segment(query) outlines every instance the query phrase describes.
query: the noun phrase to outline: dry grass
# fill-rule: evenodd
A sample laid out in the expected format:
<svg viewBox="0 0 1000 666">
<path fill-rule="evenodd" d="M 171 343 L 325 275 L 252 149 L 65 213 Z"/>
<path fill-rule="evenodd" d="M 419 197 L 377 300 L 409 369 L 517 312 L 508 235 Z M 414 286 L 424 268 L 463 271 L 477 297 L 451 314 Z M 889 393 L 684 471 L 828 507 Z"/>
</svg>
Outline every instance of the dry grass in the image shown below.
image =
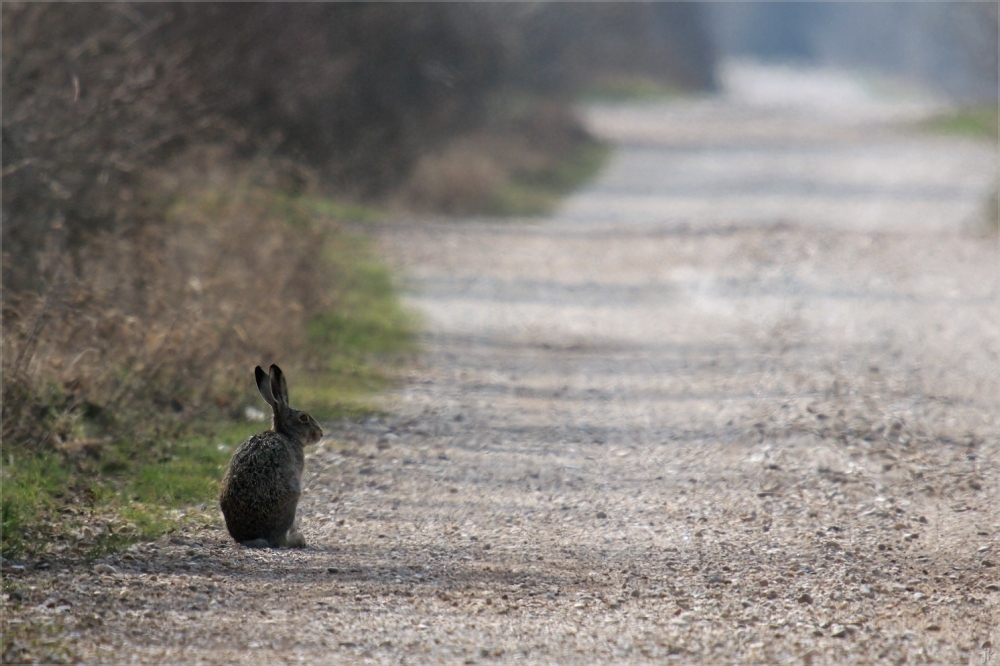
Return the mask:
<svg viewBox="0 0 1000 666">
<path fill-rule="evenodd" d="M 508 175 L 495 157 L 477 149 L 466 142 L 460 142 L 438 154 L 426 155 L 419 160 L 408 183 L 405 195 L 408 205 L 419 210 L 438 211 L 448 214 L 457 215 L 481 212 L 487 209 L 494 195 L 507 181 Z"/>
<path fill-rule="evenodd" d="M 411 321 L 399 307 L 388 272 L 374 260 L 364 240 L 341 229 L 336 213 L 342 207 L 317 197 L 283 192 L 308 185 L 306 178 L 279 164 L 254 162 L 236 168 L 211 151 L 193 155 L 168 173 L 152 175 L 145 195 L 162 214 L 159 224 L 135 225 L 126 235 L 95 234 L 73 252 L 44 254 L 55 278 L 42 293 L 6 291 L 3 304 L 3 458 L 2 544 L 4 557 L 86 558 L 142 537 L 151 538 L 180 524 L 170 510 L 212 501 L 231 447 L 261 425 L 243 423 L 245 406 L 264 407 L 252 383 L 253 364 L 281 363 L 292 378 L 292 399 L 322 420 L 371 413 L 365 398 L 388 382 L 384 364 L 411 348 Z M 100 513 L 135 527 L 101 539 L 75 539 L 71 536 Z M 90 519 L 65 511 L 88 506 Z"/>
<path fill-rule="evenodd" d="M 457 137 L 440 150 L 421 157 L 401 190 L 398 203 L 403 208 L 457 215 L 482 214 L 505 215 L 536 215 L 546 213 L 560 197 L 595 174 L 607 153 L 583 128 L 567 106 L 526 96 L 505 101 L 496 111 L 497 120 L 489 128 Z"/>
<path fill-rule="evenodd" d="M 292 229 L 249 192 L 239 199 L 208 192 L 194 201 L 177 205 L 164 225 L 147 226 L 125 236 L 102 234 L 70 256 L 46 257 L 62 264 L 57 280 L 44 294 L 7 294 L 4 303 L 4 441 L 37 449 L 57 447 L 72 439 L 98 435 L 112 423 L 135 434 L 159 425 L 165 412 L 173 419 L 192 417 L 212 402 L 222 405 L 236 393 L 249 362 L 294 357 L 306 344 L 306 325 L 310 314 L 329 306 L 329 281 L 323 280 L 322 231 L 302 225 Z"/>
</svg>

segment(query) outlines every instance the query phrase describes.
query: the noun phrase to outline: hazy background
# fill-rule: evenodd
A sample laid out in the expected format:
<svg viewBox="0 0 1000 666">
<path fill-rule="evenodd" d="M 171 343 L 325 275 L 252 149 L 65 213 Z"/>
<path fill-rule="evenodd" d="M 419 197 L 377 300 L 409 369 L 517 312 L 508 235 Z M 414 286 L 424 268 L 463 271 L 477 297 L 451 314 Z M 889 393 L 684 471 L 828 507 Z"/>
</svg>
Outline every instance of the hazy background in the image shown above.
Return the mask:
<svg viewBox="0 0 1000 666">
<path fill-rule="evenodd" d="M 990 2 L 722 2 L 704 4 L 716 57 L 735 58 L 747 57 L 770 61 L 784 61 L 833 66 L 892 76 L 927 87 L 960 101 L 997 101 L 997 4 Z"/>
<path fill-rule="evenodd" d="M 387 210 L 405 214 L 540 214 L 599 167 L 605 154 L 577 117 L 580 101 L 712 94 L 720 85 L 721 64 L 738 59 L 855 69 L 872 79 L 927 88 L 953 103 L 995 106 L 997 91 L 997 3 L 261 3 L 3 4 L 3 232 L 4 358 L 17 360 L 9 376 L 74 387 L 92 386 L 87 367 L 114 368 L 115 338 L 128 339 L 133 361 L 150 339 L 185 338 L 174 313 L 193 307 L 213 350 L 179 363 L 137 363 L 172 377 L 159 400 L 185 405 L 202 403 L 193 393 L 215 391 L 242 360 L 277 348 L 301 355 L 315 313 L 339 306 L 324 291 L 322 245 L 274 212 L 281 206 L 321 213 L 334 222 Z M 273 302 L 272 319 L 296 324 L 277 328 L 250 306 L 253 301 Z M 248 279 L 269 273 L 289 275 L 283 281 Z M 39 307 L 47 313 L 42 326 L 33 318 Z M 98 344 L 106 348 L 99 355 L 83 353 Z"/>
<path fill-rule="evenodd" d="M 108 598 L 124 578 L 90 577 L 94 560 L 172 532 L 219 546 L 193 569 L 231 559 L 217 508 L 218 484 L 233 450 L 268 418 L 252 380 L 254 365 L 281 364 L 294 401 L 334 431 L 305 491 L 306 526 L 321 544 L 345 543 L 348 516 L 357 549 L 336 556 L 388 557 L 350 584 L 380 584 L 369 571 L 393 572 L 398 524 L 455 526 L 453 531 L 414 529 L 413 551 L 436 553 L 420 566 L 452 576 L 492 541 L 491 557 L 529 552 L 507 525 L 520 502 L 524 534 L 545 549 L 527 563 L 561 583 L 646 554 L 650 570 L 661 567 L 666 547 L 683 546 L 661 583 L 717 598 L 703 578 L 763 580 L 803 614 L 814 602 L 782 569 L 761 570 L 754 549 L 784 566 L 791 552 L 827 560 L 848 553 L 818 541 L 809 502 L 779 511 L 800 521 L 790 542 L 784 525 L 770 534 L 772 495 L 885 499 L 892 489 L 955 508 L 949 523 L 884 526 L 852 500 L 836 505 L 839 526 L 875 530 L 849 550 L 871 554 L 887 532 L 939 556 L 942 575 L 978 567 L 971 515 L 986 516 L 993 484 L 970 451 L 995 439 L 995 279 L 981 218 L 996 219 L 997 3 L 28 3 L 2 3 L 2 443 L 3 662 L 101 662 L 66 650 L 204 649 L 183 614 L 122 612 L 112 604 L 149 609 L 145 584 Z M 889 631 L 864 632 L 871 660 L 957 661 L 939 634 L 907 635 L 933 619 L 917 597 L 900 596 L 898 652 L 879 651 Z M 303 587 L 278 595 L 250 564 L 251 585 L 229 600 L 243 635 L 217 634 L 228 645 L 302 627 L 257 616 L 261 602 L 293 603 L 286 617 L 302 618 Z M 709 628 L 757 649 L 731 622 L 745 613 L 794 642 L 819 640 L 811 624 L 769 615 L 733 594 Z M 864 595 L 874 618 L 886 599 L 838 584 L 910 577 L 886 565 L 847 581 L 845 568 L 829 568 L 812 593 Z M 993 607 L 977 600 L 977 608 L 948 604 L 969 645 L 995 645 Z M 616 573 L 592 588 L 612 604 L 649 604 L 651 618 L 672 617 L 670 594 L 629 593 Z M 521 626 L 571 645 L 548 621 L 581 614 L 543 585 L 531 597 L 551 603 Z M 194 591 L 151 551 L 137 551 L 127 568 L 152 566 L 179 585 L 162 603 L 184 604 Z M 403 652 L 422 621 L 400 599 L 382 598 L 404 627 L 382 645 Z M 358 625 L 347 650 L 373 639 L 379 612 L 337 614 Z M 623 517 L 655 495 L 635 549 Z M 491 541 L 449 542 L 476 511 Z M 847 486 L 857 448 L 870 446 L 869 477 Z M 798 652 L 747 653 L 715 661 L 779 661 Z M 486 658 L 492 640 L 465 631 L 470 656 Z M 342 586 L 328 559 L 314 560 L 325 585 Z M 816 436 L 792 454 L 771 442 Z M 91 588 L 65 585 L 64 570 L 81 571 Z M 654 637 L 633 614 L 634 646 Z M 594 637 L 618 630 L 593 611 Z M 594 644 L 580 631 L 581 661 L 594 660 Z M 687 540 L 697 514 L 704 522 L 705 541 Z M 298 586 L 282 564 L 266 574 Z M 843 626 L 829 640 L 854 650 Z M 661 641 L 647 658 L 678 654 Z M 183 568 L 194 552 L 172 544 Z M 419 464 L 394 468 L 402 450 Z M 404 401 L 381 412 L 375 398 Z M 475 617 L 456 601 L 446 613 Z M 827 661 L 869 658 L 857 651 Z M 301 556 L 328 558 L 323 546 Z"/>
</svg>

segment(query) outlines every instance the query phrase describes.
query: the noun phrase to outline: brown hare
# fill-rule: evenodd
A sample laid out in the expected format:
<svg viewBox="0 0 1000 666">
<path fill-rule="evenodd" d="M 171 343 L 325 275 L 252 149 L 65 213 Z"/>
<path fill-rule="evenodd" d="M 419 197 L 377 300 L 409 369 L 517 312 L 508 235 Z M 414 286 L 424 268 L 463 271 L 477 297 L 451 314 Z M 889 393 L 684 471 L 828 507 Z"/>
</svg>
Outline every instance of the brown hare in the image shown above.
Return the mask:
<svg viewBox="0 0 1000 666">
<path fill-rule="evenodd" d="M 272 429 L 255 435 L 240 445 L 232 457 L 221 487 L 220 504 L 229 533 L 235 541 L 246 547 L 300 548 L 305 546 L 304 538 L 294 527 L 297 504 L 301 495 L 304 464 L 304 447 L 318 441 L 323 434 L 319 424 L 308 414 L 290 407 L 286 381 L 279 367 L 271 364 L 269 376 L 257 365 L 255 372 L 258 391 L 274 412 Z"/>
</svg>

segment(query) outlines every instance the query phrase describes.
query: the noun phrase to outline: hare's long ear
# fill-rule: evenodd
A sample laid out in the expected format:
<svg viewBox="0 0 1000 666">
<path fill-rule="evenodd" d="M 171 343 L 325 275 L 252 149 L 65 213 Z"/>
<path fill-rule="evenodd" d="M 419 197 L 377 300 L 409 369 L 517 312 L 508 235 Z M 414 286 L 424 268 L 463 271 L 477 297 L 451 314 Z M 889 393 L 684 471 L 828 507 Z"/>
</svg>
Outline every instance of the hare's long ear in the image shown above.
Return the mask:
<svg viewBox="0 0 1000 666">
<path fill-rule="evenodd" d="M 270 380 L 268 376 L 259 365 L 255 369 L 255 377 L 257 386 L 260 393 L 263 398 L 273 409 L 275 406 L 275 401 L 272 395 Z"/>
<path fill-rule="evenodd" d="M 283 373 L 278 366 L 272 364 L 270 367 L 270 387 L 271 393 L 277 403 L 287 407 L 289 404 L 289 398 L 287 386 Z"/>
</svg>

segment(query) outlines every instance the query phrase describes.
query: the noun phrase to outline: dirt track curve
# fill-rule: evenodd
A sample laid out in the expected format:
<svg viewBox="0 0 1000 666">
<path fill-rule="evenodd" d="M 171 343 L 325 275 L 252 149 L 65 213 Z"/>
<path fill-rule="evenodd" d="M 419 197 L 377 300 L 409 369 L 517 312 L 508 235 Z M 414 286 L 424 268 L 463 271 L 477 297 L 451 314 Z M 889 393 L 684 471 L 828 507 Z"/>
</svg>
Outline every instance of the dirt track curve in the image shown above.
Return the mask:
<svg viewBox="0 0 1000 666">
<path fill-rule="evenodd" d="M 832 73 L 738 67 L 727 70 L 727 94 L 711 99 L 589 108 L 592 130 L 619 146 L 605 174 L 546 221 L 427 221 L 381 228 L 384 253 L 406 278 L 409 302 L 425 320 L 425 355 L 405 387 L 385 399 L 391 418 L 340 427 L 307 460 L 308 480 L 300 512 L 308 550 L 264 552 L 234 549 L 217 526 L 136 548 L 107 561 L 118 573 L 55 571 L 32 574 L 66 598 L 31 612 L 63 614 L 75 648 L 91 662 L 232 663 L 999 663 L 998 398 L 1000 394 L 999 246 L 979 216 L 998 169 L 995 146 L 905 129 L 929 108 L 921 101 L 880 101 L 857 82 Z"/>
</svg>

